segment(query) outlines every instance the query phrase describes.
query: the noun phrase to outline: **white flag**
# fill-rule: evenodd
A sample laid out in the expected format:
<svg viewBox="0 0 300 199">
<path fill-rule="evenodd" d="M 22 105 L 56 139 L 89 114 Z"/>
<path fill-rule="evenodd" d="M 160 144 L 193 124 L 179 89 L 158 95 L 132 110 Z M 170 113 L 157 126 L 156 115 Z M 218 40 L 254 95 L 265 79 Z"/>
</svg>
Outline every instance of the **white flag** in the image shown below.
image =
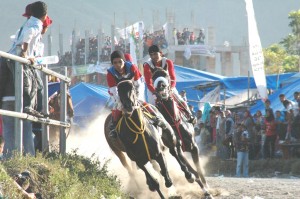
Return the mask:
<svg viewBox="0 0 300 199">
<path fill-rule="evenodd" d="M 245 0 L 246 4 L 246 8 L 248 20 L 248 32 L 249 44 L 250 60 L 252 68 L 254 78 L 257 88 L 258 91 L 262 100 L 264 101 L 268 98 L 267 93 L 266 82 L 266 78 L 264 70 L 264 58 L 262 50 L 260 38 L 258 33 L 257 26 L 254 13 L 252 0 Z"/>
</svg>

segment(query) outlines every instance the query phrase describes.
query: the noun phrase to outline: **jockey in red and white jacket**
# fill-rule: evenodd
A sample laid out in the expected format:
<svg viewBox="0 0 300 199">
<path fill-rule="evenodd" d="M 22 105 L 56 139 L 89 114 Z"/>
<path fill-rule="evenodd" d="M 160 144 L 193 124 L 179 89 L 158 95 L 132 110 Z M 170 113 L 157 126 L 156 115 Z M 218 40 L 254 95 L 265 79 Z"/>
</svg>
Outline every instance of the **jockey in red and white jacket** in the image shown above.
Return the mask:
<svg viewBox="0 0 300 199">
<path fill-rule="evenodd" d="M 155 89 L 152 78 L 153 73 L 160 67 L 161 68 L 168 72 L 169 76 L 170 83 L 169 84 L 172 92 L 174 96 L 175 96 L 179 106 L 184 110 L 188 116 L 191 122 L 194 122 L 194 118 L 191 113 L 188 107 L 186 102 L 179 94 L 175 86 L 176 86 L 176 77 L 175 72 L 174 65 L 172 61 L 164 57 L 162 57 L 162 52 L 158 46 L 154 45 L 151 45 L 148 50 L 150 57 L 150 59 L 144 63 L 144 74 L 145 80 L 147 87 L 147 92 L 148 102 L 151 104 L 155 105 L 156 101 L 156 96 Z"/>
<path fill-rule="evenodd" d="M 176 92 L 176 77 L 173 62 L 170 60 L 164 57 L 162 57 L 162 53 L 157 45 L 152 45 L 149 49 L 148 51 L 150 56 L 150 59 L 144 63 L 144 74 L 145 80 L 147 87 L 147 92 L 148 102 L 151 104 L 155 105 L 155 102 L 156 98 L 154 84 L 153 86 L 152 74 L 156 71 L 157 67 L 160 67 L 167 71 L 169 75 L 170 79 L 170 86 L 172 90 Z"/>
<path fill-rule="evenodd" d="M 124 80 L 132 80 L 135 87 L 135 89 L 137 93 L 137 98 L 142 101 L 145 101 L 144 96 L 144 89 L 145 91 L 144 81 L 142 76 L 137 66 L 128 61 L 125 60 L 124 54 L 120 51 L 114 51 L 111 55 L 111 62 L 113 65 L 107 71 L 107 76 L 108 92 L 112 97 L 114 100 L 114 106 L 112 110 L 112 117 L 113 121 L 112 122 L 111 131 L 114 131 L 116 124 L 121 116 L 122 112 L 122 105 L 118 94 L 117 85 L 120 82 Z"/>
</svg>

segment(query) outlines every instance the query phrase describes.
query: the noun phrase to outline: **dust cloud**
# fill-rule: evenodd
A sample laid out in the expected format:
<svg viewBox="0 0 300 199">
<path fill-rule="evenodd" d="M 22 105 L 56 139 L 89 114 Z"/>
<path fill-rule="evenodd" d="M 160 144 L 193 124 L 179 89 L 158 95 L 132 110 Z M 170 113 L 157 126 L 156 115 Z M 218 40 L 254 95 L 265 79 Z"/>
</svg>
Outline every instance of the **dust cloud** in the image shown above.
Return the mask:
<svg viewBox="0 0 300 199">
<path fill-rule="evenodd" d="M 109 170 L 112 174 L 117 175 L 121 182 L 123 190 L 131 196 L 135 198 L 141 198 L 154 199 L 159 198 L 158 193 L 150 191 L 146 183 L 145 175 L 141 169 L 136 170 L 135 176 L 130 176 L 117 157 L 109 147 L 104 134 L 104 123 L 107 116 L 110 112 L 104 109 L 100 115 L 88 124 L 86 128 L 80 129 L 79 127 L 73 126 L 70 134 L 67 139 L 67 152 L 70 152 L 76 149 L 78 154 L 90 157 L 94 154 L 101 162 L 108 161 L 108 166 Z M 174 187 L 171 189 L 167 189 L 164 184 L 164 180 L 162 176 L 156 172 L 155 176 L 156 176 L 159 182 L 162 193 L 166 196 L 170 196 L 175 195 L 175 191 L 179 195 L 186 199 L 201 198 L 203 195 L 202 191 L 199 185 L 195 183 L 190 183 L 185 179 L 184 175 L 174 157 L 172 157 L 169 153 L 167 148 L 164 152 L 166 158 L 168 170 L 173 181 Z M 201 160 L 201 166 L 204 167 L 206 160 Z M 186 155 L 191 163 L 190 155 L 186 154 Z"/>
</svg>

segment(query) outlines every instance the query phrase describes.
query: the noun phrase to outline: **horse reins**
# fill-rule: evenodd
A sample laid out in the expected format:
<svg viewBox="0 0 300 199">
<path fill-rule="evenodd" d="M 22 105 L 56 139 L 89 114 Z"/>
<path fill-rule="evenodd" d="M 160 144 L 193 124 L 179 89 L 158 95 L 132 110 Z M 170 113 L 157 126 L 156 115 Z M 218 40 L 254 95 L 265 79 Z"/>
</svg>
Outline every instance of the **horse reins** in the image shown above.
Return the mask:
<svg viewBox="0 0 300 199">
<path fill-rule="evenodd" d="M 182 147 L 184 152 L 185 150 L 185 146 L 183 141 L 183 137 L 180 130 L 179 125 L 180 125 L 181 119 L 179 118 L 177 122 L 175 119 L 176 118 L 175 111 L 175 103 L 173 100 L 172 102 L 174 113 L 174 115 L 172 115 L 164 104 L 165 103 L 160 102 L 162 101 L 158 102 L 158 103 L 162 104 L 163 107 L 168 114 L 169 116 L 172 120 L 174 124 L 170 126 L 175 126 L 175 128 L 176 128 L 181 141 L 182 141 Z"/>
<path fill-rule="evenodd" d="M 142 120 L 142 113 L 141 108 L 138 108 L 137 111 L 138 116 L 141 122 L 139 123 L 141 123 L 140 127 L 129 117 L 122 116 L 117 125 L 117 129 L 119 133 L 121 129 L 121 125 L 124 118 L 126 124 L 130 131 L 131 131 L 136 134 L 136 136 L 133 142 L 134 145 L 137 141 L 140 134 L 142 136 L 146 151 L 149 162 L 151 159 L 151 158 L 148 145 L 144 134 L 146 127 L 143 123 Z M 129 123 L 130 122 L 137 130 L 132 129 Z M 128 119 L 127 121 L 127 117 Z"/>
</svg>

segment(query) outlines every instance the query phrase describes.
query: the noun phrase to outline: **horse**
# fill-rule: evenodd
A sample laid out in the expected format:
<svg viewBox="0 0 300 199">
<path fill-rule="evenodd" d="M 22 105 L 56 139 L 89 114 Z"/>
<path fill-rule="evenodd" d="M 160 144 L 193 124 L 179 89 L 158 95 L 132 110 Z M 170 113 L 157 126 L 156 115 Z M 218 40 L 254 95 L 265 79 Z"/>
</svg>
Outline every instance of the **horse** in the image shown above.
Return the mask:
<svg viewBox="0 0 300 199">
<path fill-rule="evenodd" d="M 50 115 L 49 118 L 55 120 L 59 120 L 60 122 L 60 112 L 61 114 L 60 105 L 60 93 L 56 94 L 50 99 L 48 104 L 49 104 Z M 49 145 L 55 148 L 58 147 L 59 143 L 60 131 L 60 127 L 52 125 L 50 125 L 49 130 Z M 67 108 L 67 115 L 70 119 L 71 118 L 74 116 L 74 109 L 71 96 L 69 92 L 67 92 L 67 98 L 66 102 Z"/>
<path fill-rule="evenodd" d="M 123 108 L 123 114 L 116 126 L 118 137 L 116 138 L 112 138 L 108 136 L 109 132 L 109 128 L 110 116 L 106 119 L 104 128 L 106 140 L 111 148 L 119 158 L 125 168 L 126 168 L 130 171 L 131 169 L 123 152 L 126 152 L 127 156 L 144 172 L 146 179 L 146 183 L 151 191 L 157 191 L 161 198 L 165 198 L 159 187 L 159 183 L 146 168 L 146 164 L 154 160 L 157 162 L 161 170 L 160 173 L 164 177 L 165 185 L 168 188 L 174 187 L 166 166 L 165 158 L 162 152 L 163 144 L 157 129 L 147 118 L 142 109 L 137 98 L 132 81 L 128 80 L 124 80 L 117 85 L 118 91 Z M 179 196 L 171 196 L 174 198 L 182 198 Z"/>
<path fill-rule="evenodd" d="M 167 122 L 171 125 L 176 135 L 178 143 L 184 152 L 190 152 L 195 166 L 196 170 L 191 166 L 183 155 L 183 153 L 179 153 L 180 158 L 184 161 L 188 168 L 196 177 L 196 181 L 199 185 L 205 194 L 206 198 L 212 198 L 208 192 L 205 187 L 208 187 L 208 185 L 203 174 L 200 164 L 199 157 L 199 151 L 194 139 L 194 129 L 192 124 L 187 121 L 185 114 L 181 112 L 178 106 L 179 101 L 172 93 L 169 84 L 168 74 L 163 70 L 158 69 L 154 72 L 152 77 L 156 91 L 157 96 L 156 105 L 157 108 L 164 117 Z"/>
</svg>

